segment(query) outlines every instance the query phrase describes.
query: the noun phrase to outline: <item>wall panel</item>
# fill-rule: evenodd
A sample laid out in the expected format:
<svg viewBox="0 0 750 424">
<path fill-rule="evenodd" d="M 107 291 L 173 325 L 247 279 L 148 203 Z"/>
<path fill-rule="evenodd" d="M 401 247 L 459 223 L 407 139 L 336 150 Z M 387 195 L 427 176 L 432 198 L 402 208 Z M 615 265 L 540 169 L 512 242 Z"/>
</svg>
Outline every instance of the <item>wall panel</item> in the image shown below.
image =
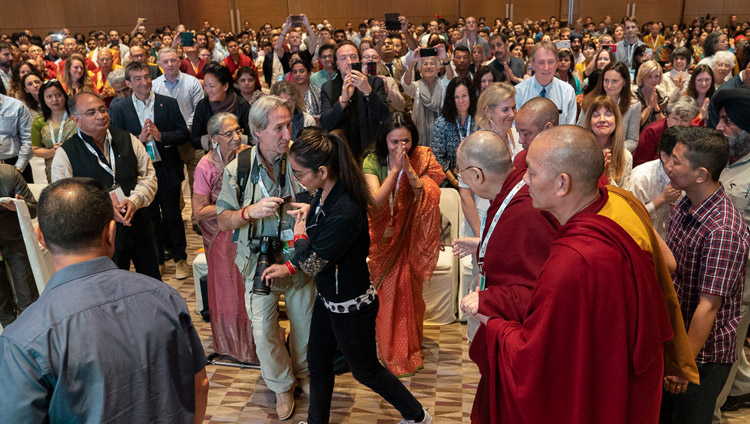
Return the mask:
<svg viewBox="0 0 750 424">
<path fill-rule="evenodd" d="M 608 1 L 594 0 L 581 0 L 576 2 L 576 11 L 574 11 L 574 19 L 578 16 L 585 17 L 590 16 L 597 24 L 601 21 L 608 15 L 612 17 L 613 22 L 619 22 L 622 17 L 626 14 L 627 2 L 626 0 L 612 0 Z"/>
<path fill-rule="evenodd" d="M 231 28 L 230 15 L 229 8 L 230 4 L 230 0 L 178 0 L 179 14 L 178 19 L 180 23 L 184 23 L 188 28 L 200 29 L 203 27 L 202 22 L 207 19 L 212 26 L 227 30 Z M 255 3 L 261 3 L 259 0 Z"/>
<path fill-rule="evenodd" d="M 149 0 L 128 0 L 127 7 L 123 7 L 121 2 L 116 1 L 78 0 L 72 1 L 50 0 L 11 0 L 3 2 L 3 10 L 0 14 L 0 29 L 4 32 L 14 32 L 24 29 L 28 29 L 35 33 L 44 34 L 49 31 L 57 31 L 64 26 L 72 32 L 87 32 L 94 29 L 115 29 L 130 32 L 133 28 L 138 17 L 148 17 L 147 28 L 152 28 L 165 25 L 175 25 L 179 20 L 178 0 L 161 0 L 157 2 Z"/>
<path fill-rule="evenodd" d="M 241 22 L 249 20 L 253 28 L 259 28 L 264 22 L 269 22 L 273 25 L 281 25 L 289 14 L 288 4 L 286 0 L 269 0 L 265 1 L 251 0 L 238 0 L 239 4 L 239 10 Z"/>
<path fill-rule="evenodd" d="M 342 0 L 288 0 L 289 12 L 295 14 L 306 13 L 312 22 L 319 22 L 324 18 L 328 19 L 334 26 L 344 26 L 347 21 L 354 23 L 355 29 L 359 22 L 372 17 L 380 20 L 384 20 L 384 13 L 400 13 L 416 24 L 431 20 L 438 14 L 451 21 L 455 20 L 458 15 L 458 0 L 420 0 L 406 2 L 399 0 L 360 1 Z M 259 0 L 244 0 L 250 2 L 256 2 Z"/>
</svg>

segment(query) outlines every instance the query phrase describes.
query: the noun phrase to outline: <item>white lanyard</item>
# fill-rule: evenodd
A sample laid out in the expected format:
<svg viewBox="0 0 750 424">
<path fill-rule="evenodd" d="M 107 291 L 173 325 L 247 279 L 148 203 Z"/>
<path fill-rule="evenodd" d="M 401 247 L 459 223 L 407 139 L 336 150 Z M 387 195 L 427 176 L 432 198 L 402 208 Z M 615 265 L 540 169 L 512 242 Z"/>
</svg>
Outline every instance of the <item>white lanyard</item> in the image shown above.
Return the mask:
<svg viewBox="0 0 750 424">
<path fill-rule="evenodd" d="M 264 197 L 271 197 L 269 193 L 264 184 L 262 177 L 258 173 L 258 185 L 260 186 L 262 193 Z M 255 150 L 256 158 L 255 160 L 259 167 L 262 167 L 262 163 L 258 162 L 260 160 L 259 155 L 259 148 L 256 146 Z M 286 177 L 284 182 L 280 182 L 283 184 L 280 188 L 280 193 L 281 193 L 280 197 L 283 196 L 284 189 L 283 185 L 286 185 Z M 282 169 L 280 173 L 286 173 Z M 269 165 L 273 168 L 273 163 Z M 293 189 L 289 191 L 294 191 Z M 285 162 L 289 163 L 286 160 Z"/>
<path fill-rule="evenodd" d="M 399 186 L 400 181 L 403 174 L 403 169 L 399 171 L 396 182 L 395 193 L 393 191 L 389 196 L 389 200 L 390 212 L 391 220 L 393 219 L 394 207 L 394 205 L 398 198 Z M 389 165 L 388 161 L 387 159 L 387 165 Z"/>
<path fill-rule="evenodd" d="M 83 140 L 83 137 L 79 128 L 77 132 L 79 137 L 84 143 L 87 149 L 96 157 L 99 164 L 103 169 L 112 175 L 113 179 L 113 185 L 115 180 L 115 157 L 112 145 L 110 133 L 108 129 L 105 140 L 105 143 L 109 142 L 109 146 L 110 154 L 109 161 L 111 165 L 104 163 L 91 145 Z"/>
<path fill-rule="evenodd" d="M 458 120 L 457 118 L 457 123 L 456 123 L 460 140 L 461 141 L 463 141 L 466 136 L 467 138 L 470 134 L 471 128 L 470 130 L 471 124 L 471 116 L 467 116 L 466 125 L 466 135 L 464 136 L 461 131 L 460 121 L 460 117 Z"/>
<path fill-rule="evenodd" d="M 58 133 L 57 138 L 57 140 L 55 136 L 51 121 L 49 123 L 50 137 L 52 140 L 53 147 L 56 143 L 57 145 L 58 139 L 61 143 L 63 141 L 62 139 L 65 123 L 68 115 L 66 110 L 63 116 L 62 120 L 60 124 Z"/>
<path fill-rule="evenodd" d="M 483 260 L 487 249 L 488 242 L 494 230 L 496 225 L 504 211 L 510 202 L 521 188 L 525 185 L 525 182 L 521 179 L 506 197 L 498 210 L 495 215 L 488 230 L 486 235 L 482 241 L 480 248 L 478 260 L 479 264 L 483 264 Z"/>
<path fill-rule="evenodd" d="M 266 188 L 262 178 L 258 172 L 258 183 L 261 189 L 264 198 L 265 197 L 271 197 L 267 189 Z M 260 158 L 259 149 L 257 148 L 255 149 L 256 157 L 256 162 L 261 169 L 263 163 L 259 162 Z M 269 165 L 273 166 L 272 164 Z"/>
</svg>

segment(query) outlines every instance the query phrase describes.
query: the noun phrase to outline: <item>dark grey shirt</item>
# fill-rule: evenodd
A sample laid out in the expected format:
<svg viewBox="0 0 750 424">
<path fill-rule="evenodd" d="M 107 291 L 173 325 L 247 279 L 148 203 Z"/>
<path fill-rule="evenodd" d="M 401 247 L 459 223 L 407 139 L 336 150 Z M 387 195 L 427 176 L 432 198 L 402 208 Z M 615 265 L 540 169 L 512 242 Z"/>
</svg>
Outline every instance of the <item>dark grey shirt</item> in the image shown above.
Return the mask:
<svg viewBox="0 0 750 424">
<path fill-rule="evenodd" d="M 161 282 L 143 275 L 118 269 L 108 257 L 101 257 L 66 267 L 54 274 L 40 298 L 0 335 L 0 423 L 98 423 L 103 422 L 142 423 L 193 423 L 195 408 L 194 375 L 204 368 L 206 360 L 203 349 L 184 300 L 176 290 Z"/>
</svg>

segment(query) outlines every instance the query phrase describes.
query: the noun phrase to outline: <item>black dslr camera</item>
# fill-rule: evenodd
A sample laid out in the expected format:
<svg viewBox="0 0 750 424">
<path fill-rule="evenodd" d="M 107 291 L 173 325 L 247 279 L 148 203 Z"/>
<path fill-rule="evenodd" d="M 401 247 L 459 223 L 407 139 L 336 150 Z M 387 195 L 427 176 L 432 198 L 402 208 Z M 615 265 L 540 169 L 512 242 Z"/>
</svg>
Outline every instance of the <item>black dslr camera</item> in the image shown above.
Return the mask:
<svg viewBox="0 0 750 424">
<path fill-rule="evenodd" d="M 262 236 L 251 239 L 250 244 L 250 249 L 252 253 L 258 254 L 257 265 L 253 280 L 252 290 L 253 294 L 266 295 L 270 294 L 270 289 L 261 278 L 262 275 L 269 265 L 275 264 L 275 255 L 281 250 L 281 241 L 279 237 L 267 236 Z"/>
</svg>

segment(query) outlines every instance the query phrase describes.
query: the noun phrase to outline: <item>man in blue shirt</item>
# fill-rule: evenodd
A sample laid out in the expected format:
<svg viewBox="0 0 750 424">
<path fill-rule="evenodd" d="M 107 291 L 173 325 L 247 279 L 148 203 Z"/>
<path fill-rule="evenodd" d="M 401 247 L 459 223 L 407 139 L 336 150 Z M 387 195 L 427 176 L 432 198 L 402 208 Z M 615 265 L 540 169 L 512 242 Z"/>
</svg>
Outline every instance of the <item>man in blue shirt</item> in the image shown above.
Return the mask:
<svg viewBox="0 0 750 424">
<path fill-rule="evenodd" d="M 535 97 L 545 97 L 551 100 L 558 107 L 559 115 L 559 125 L 575 124 L 577 108 L 575 93 L 574 89 L 568 84 L 563 82 L 555 77 L 558 63 L 558 51 L 554 44 L 548 41 L 543 41 L 535 46 L 532 50 L 530 60 L 535 72 L 533 77 L 524 80 L 516 86 L 516 107 L 520 109 L 527 101 Z"/>
<path fill-rule="evenodd" d="M 0 423 L 77 422 L 159 422 L 182 423 L 202 422 L 207 402 L 208 384 L 205 370 L 206 358 L 184 300 L 177 291 L 159 281 L 144 275 L 119 269 L 109 258 L 114 253 L 115 227 L 111 197 L 96 180 L 84 178 L 68 178 L 53 183 L 42 193 L 38 206 L 39 226 L 37 230 L 38 240 L 51 251 L 56 271 L 39 299 L 0 335 L 0 376 L 4 389 L 0 401 Z"/>
<path fill-rule="evenodd" d="M 20 100 L 0 94 L 0 129 L 0 163 L 4 163 L 15 166 L 22 174 L 28 183 L 33 183 L 33 179 L 31 167 L 27 166 L 33 155 L 31 145 L 31 138 L 30 134 L 31 124 L 31 119 L 24 105 Z"/>
</svg>

